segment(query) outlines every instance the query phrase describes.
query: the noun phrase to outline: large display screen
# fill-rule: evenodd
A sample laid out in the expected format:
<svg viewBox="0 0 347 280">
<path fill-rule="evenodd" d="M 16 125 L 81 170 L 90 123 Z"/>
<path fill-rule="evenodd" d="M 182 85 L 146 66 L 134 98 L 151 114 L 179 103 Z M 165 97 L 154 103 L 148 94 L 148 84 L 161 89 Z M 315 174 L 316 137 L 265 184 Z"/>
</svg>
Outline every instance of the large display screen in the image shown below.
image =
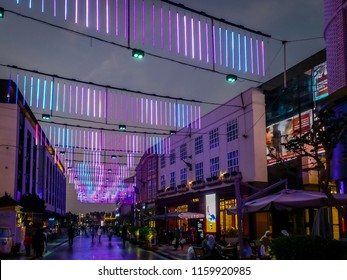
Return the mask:
<svg viewBox="0 0 347 280">
<path fill-rule="evenodd" d="M 314 100 L 318 100 L 325 97 L 329 94 L 328 90 L 328 86 L 327 67 L 326 62 L 325 62 L 315 66 L 312 70 L 312 81 Z"/>
<path fill-rule="evenodd" d="M 214 194 L 208 194 L 210 195 L 206 195 L 206 232 L 209 233 L 216 233 L 216 195 Z"/>
</svg>

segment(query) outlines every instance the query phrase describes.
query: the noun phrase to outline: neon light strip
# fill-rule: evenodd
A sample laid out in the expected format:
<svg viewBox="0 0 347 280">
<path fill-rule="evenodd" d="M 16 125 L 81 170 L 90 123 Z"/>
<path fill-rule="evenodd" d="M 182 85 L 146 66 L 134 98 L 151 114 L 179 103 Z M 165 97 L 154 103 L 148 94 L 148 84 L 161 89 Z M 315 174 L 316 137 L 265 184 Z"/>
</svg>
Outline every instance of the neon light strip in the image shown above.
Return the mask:
<svg viewBox="0 0 347 280">
<path fill-rule="evenodd" d="M 206 38 L 206 62 L 209 63 L 209 44 L 208 37 L 209 39 L 208 34 L 208 25 L 206 22 L 205 26 Z"/>
<path fill-rule="evenodd" d="M 93 116 L 95 119 L 96 115 L 96 92 L 94 88 L 93 93 Z M 89 92 L 89 89 L 88 90 Z"/>
<path fill-rule="evenodd" d="M 201 36 L 201 23 L 199 19 L 198 24 L 198 29 L 199 45 L 199 59 L 201 62 L 202 58 L 202 51 Z"/>
<path fill-rule="evenodd" d="M 96 0 L 96 28 L 98 32 L 99 30 L 99 0 Z M 106 14 L 106 19 L 107 17 L 107 12 Z M 108 4 L 106 1 L 106 5 Z"/>
<path fill-rule="evenodd" d="M 86 26 L 88 29 L 89 25 L 89 0 L 86 0 Z"/>
<path fill-rule="evenodd" d="M 256 41 L 256 51 L 257 67 L 257 74 L 260 75 L 260 71 L 259 58 L 259 43 L 257 38 Z"/>
<path fill-rule="evenodd" d="M 133 40 L 136 41 L 137 34 L 136 33 L 137 26 L 136 25 L 136 0 L 133 0 Z"/>
<path fill-rule="evenodd" d="M 169 50 L 172 51 L 172 24 L 171 11 L 169 8 L 168 15 L 168 27 L 169 31 L 168 29 L 169 33 Z"/>
<path fill-rule="evenodd" d="M 145 44 L 145 2 L 146 1 L 142 0 L 142 43 Z"/>
<path fill-rule="evenodd" d="M 263 71 L 262 75 L 265 76 L 265 54 L 264 45 L 264 41 L 261 41 L 261 45 L 262 57 L 262 71 Z"/>
<path fill-rule="evenodd" d="M 19 80 L 19 74 L 17 74 L 16 77 L 16 104 L 18 104 L 18 94 Z"/>
<path fill-rule="evenodd" d="M 238 35 L 238 70 L 241 71 L 241 36 L 239 32 Z"/>
<path fill-rule="evenodd" d="M 78 86 L 76 86 L 75 89 L 75 114 L 77 114 L 78 106 Z"/>
<path fill-rule="evenodd" d="M 59 93 L 60 89 L 60 84 L 58 81 L 57 86 L 57 93 L 56 97 L 57 95 L 56 102 L 56 108 L 55 108 L 58 113 L 59 107 L 59 99 L 60 91 Z"/>
<path fill-rule="evenodd" d="M 44 10 L 45 4 L 44 0 L 42 0 L 41 3 L 41 12 L 44 13 Z M 30 0 L 30 2 L 31 2 L 31 1 Z"/>
<path fill-rule="evenodd" d="M 57 12 L 56 7 L 56 0 L 54 0 L 54 17 L 56 17 L 56 10 Z"/>
<path fill-rule="evenodd" d="M 194 20 L 195 19 L 191 18 L 191 34 L 192 50 L 192 59 L 196 58 L 195 57 L 195 48 L 194 33 Z"/>
<path fill-rule="evenodd" d="M 106 0 L 106 33 L 109 34 L 109 0 Z"/>
<path fill-rule="evenodd" d="M 247 39 L 245 34 L 244 37 L 244 68 L 245 72 L 248 72 L 247 61 Z"/>
<path fill-rule="evenodd" d="M 115 30 L 116 28 L 115 33 L 117 37 L 119 34 L 119 27 L 118 25 L 119 19 L 118 4 L 118 0 L 116 0 L 115 15 L 115 28 L 116 26 Z"/>
<path fill-rule="evenodd" d="M 81 115 L 85 114 L 84 113 L 84 87 L 82 87 L 81 96 Z"/>
<path fill-rule="evenodd" d="M 176 40 L 177 48 L 177 52 L 179 55 L 180 51 L 180 43 L 179 36 L 180 38 L 179 34 L 180 36 L 179 31 L 179 15 L 177 11 L 176 16 L 176 35 L 177 39 L 176 37 L 177 41 Z"/>
<path fill-rule="evenodd" d="M 234 36 L 234 32 L 231 32 L 231 43 L 232 59 L 232 68 L 235 69 L 235 45 Z"/>
<path fill-rule="evenodd" d="M 90 114 L 90 90 L 88 87 L 87 92 L 87 116 L 91 115 Z"/>
<path fill-rule="evenodd" d="M 65 127 L 63 127 L 62 130 L 62 147 L 66 148 L 65 147 Z"/>
<path fill-rule="evenodd" d="M 152 45 L 154 48 L 155 44 L 156 38 L 155 27 L 156 29 L 155 22 L 155 6 L 153 2 L 152 9 Z"/>
<path fill-rule="evenodd" d="M 78 22 L 78 0 L 75 0 L 75 24 L 79 23 Z"/>
<path fill-rule="evenodd" d="M 69 95 L 70 99 L 69 97 L 70 100 L 69 107 L 69 113 L 73 112 L 72 111 L 72 85 L 70 85 L 70 89 L 69 93 L 70 97 Z"/>
<path fill-rule="evenodd" d="M 221 66 L 223 62 L 221 61 L 223 61 L 222 52 L 222 30 L 220 26 L 219 29 L 219 54 L 220 60 L 220 64 Z"/>
<path fill-rule="evenodd" d="M 163 13 L 163 9 L 161 6 L 160 11 L 160 19 L 161 25 L 160 23 L 161 33 L 161 48 L 164 48 L 164 21 L 163 17 L 164 17 Z"/>
<path fill-rule="evenodd" d="M 64 82 L 63 93 L 63 112 L 65 112 L 66 97 L 66 85 Z"/>
<path fill-rule="evenodd" d="M 224 66 L 228 67 L 228 61 L 229 63 L 228 59 L 229 61 L 228 54 L 228 30 L 225 30 L 225 61 L 226 65 Z"/>
<path fill-rule="evenodd" d="M 37 97 L 36 102 L 36 108 L 40 107 L 39 106 L 40 91 L 40 79 L 38 79 L 37 82 L 37 94 L 36 99 Z"/>
<path fill-rule="evenodd" d="M 187 26 L 186 21 L 186 17 L 185 14 L 183 18 L 184 22 L 184 44 L 185 56 L 187 56 Z"/>
<path fill-rule="evenodd" d="M 50 92 L 50 107 L 49 105 L 51 112 L 53 108 L 53 103 L 54 87 L 54 83 L 52 79 L 51 83 Z"/>
<path fill-rule="evenodd" d="M 23 100 L 23 105 L 25 105 L 26 101 L 26 83 L 27 79 L 25 74 L 24 76 L 23 85 L 23 97 L 24 95 Z"/>
<path fill-rule="evenodd" d="M 64 19 L 67 20 L 68 13 L 67 6 L 67 0 L 65 0 L 64 13 Z"/>
<path fill-rule="evenodd" d="M 212 29 L 212 36 L 213 52 L 213 63 L 216 64 L 216 48 L 215 33 L 215 27 L 213 24 Z"/>
<path fill-rule="evenodd" d="M 35 124 L 35 145 L 37 146 L 39 143 L 39 125 L 37 124 Z"/>
<path fill-rule="evenodd" d="M 127 39 L 128 33 L 127 35 L 128 27 L 128 0 L 124 0 L 124 39 Z"/>
<path fill-rule="evenodd" d="M 32 2 L 33 1 L 29 0 L 29 7 L 31 10 L 32 6 Z"/>
<path fill-rule="evenodd" d="M 250 38 L 250 46 L 251 62 L 251 72 L 253 75 L 254 71 L 254 63 L 253 58 L 254 60 L 253 55 L 253 40 L 254 39 Z"/>
</svg>

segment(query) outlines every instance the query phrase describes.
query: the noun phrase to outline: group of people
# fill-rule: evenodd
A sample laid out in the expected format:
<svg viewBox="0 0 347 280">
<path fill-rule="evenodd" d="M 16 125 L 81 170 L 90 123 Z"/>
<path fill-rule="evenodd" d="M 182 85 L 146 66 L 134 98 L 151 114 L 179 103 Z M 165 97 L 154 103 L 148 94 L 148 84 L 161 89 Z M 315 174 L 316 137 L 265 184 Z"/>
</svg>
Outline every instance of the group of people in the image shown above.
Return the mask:
<svg viewBox="0 0 347 280">
<path fill-rule="evenodd" d="M 34 256 L 38 258 L 42 257 L 44 252 L 47 245 L 47 238 L 42 228 L 37 228 L 34 234 L 32 235 L 31 236 L 31 232 L 27 232 L 24 239 L 24 244 L 26 255 L 27 257 L 31 256 L 31 249 L 33 249 L 34 255 Z"/>
</svg>

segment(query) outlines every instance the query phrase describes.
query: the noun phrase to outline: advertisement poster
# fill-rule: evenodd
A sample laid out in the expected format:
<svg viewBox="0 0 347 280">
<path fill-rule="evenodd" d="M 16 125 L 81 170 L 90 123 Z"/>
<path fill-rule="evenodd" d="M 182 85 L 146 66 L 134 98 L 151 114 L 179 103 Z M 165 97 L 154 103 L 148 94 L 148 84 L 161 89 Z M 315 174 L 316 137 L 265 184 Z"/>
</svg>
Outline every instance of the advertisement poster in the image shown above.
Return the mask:
<svg viewBox="0 0 347 280">
<path fill-rule="evenodd" d="M 209 233 L 216 233 L 216 195 L 214 194 L 208 194 L 210 195 L 206 195 L 206 232 Z"/>
<path fill-rule="evenodd" d="M 314 96 L 314 100 L 317 100 L 325 97 L 328 96 L 328 86 L 327 67 L 326 62 L 320 64 L 313 68 L 312 73 L 313 92 Z"/>
<path fill-rule="evenodd" d="M 303 113 L 292 118 L 289 118 L 280 122 L 271 125 L 266 128 L 266 142 L 267 150 L 266 148 L 267 156 L 267 163 L 272 164 L 276 162 L 276 158 L 269 156 L 270 151 L 275 156 L 285 160 L 295 157 L 294 153 L 289 153 L 281 144 L 286 136 L 291 137 L 295 134 L 302 134 L 310 130 L 311 124 L 311 110 Z M 301 127 L 299 126 L 301 122 Z"/>
</svg>

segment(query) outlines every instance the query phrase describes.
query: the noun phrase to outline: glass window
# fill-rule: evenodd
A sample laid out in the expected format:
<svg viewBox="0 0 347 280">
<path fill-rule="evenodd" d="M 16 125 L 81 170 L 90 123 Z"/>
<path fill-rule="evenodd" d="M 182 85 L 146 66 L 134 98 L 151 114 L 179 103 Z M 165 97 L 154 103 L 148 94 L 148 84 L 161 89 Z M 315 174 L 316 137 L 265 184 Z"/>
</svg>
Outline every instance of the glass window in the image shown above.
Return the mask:
<svg viewBox="0 0 347 280">
<path fill-rule="evenodd" d="M 232 151 L 227 154 L 227 156 L 228 172 L 230 173 L 234 171 L 239 171 L 239 165 L 238 154 L 238 150 L 234 150 L 236 151 Z"/>
<path fill-rule="evenodd" d="M 170 187 L 175 187 L 176 185 L 175 172 L 171 172 L 170 175 Z"/>
<path fill-rule="evenodd" d="M 210 159 L 210 169 L 211 177 L 215 176 L 219 176 L 219 157 L 215 157 L 215 158 Z"/>
<path fill-rule="evenodd" d="M 203 139 L 202 135 L 196 138 L 195 139 L 195 154 L 199 154 L 203 152 Z"/>
<path fill-rule="evenodd" d="M 161 189 L 165 189 L 166 184 L 165 175 L 162 175 L 160 181 Z"/>
<path fill-rule="evenodd" d="M 218 128 L 216 128 L 212 130 L 209 133 L 209 137 L 210 149 L 212 149 L 219 146 L 219 137 Z"/>
<path fill-rule="evenodd" d="M 180 170 L 180 174 L 181 184 L 186 184 L 187 182 L 187 168 L 184 168 Z"/>
<path fill-rule="evenodd" d="M 166 161 L 165 154 L 162 154 L 160 158 L 161 168 L 165 168 L 166 166 Z"/>
<path fill-rule="evenodd" d="M 237 119 L 234 119 L 227 123 L 227 142 L 233 141 L 234 140 L 238 138 L 238 128 Z"/>
<path fill-rule="evenodd" d="M 175 164 L 176 155 L 175 154 L 175 149 L 173 149 L 172 151 L 171 149 L 170 156 L 170 163 L 171 165 Z"/>
<path fill-rule="evenodd" d="M 202 180 L 204 179 L 203 172 L 203 162 L 199 162 L 201 163 L 197 163 L 195 166 L 196 174 L 195 172 L 196 178 L 196 180 Z"/>
<path fill-rule="evenodd" d="M 180 159 L 183 160 L 187 158 L 187 144 L 182 144 L 180 147 Z"/>
</svg>

